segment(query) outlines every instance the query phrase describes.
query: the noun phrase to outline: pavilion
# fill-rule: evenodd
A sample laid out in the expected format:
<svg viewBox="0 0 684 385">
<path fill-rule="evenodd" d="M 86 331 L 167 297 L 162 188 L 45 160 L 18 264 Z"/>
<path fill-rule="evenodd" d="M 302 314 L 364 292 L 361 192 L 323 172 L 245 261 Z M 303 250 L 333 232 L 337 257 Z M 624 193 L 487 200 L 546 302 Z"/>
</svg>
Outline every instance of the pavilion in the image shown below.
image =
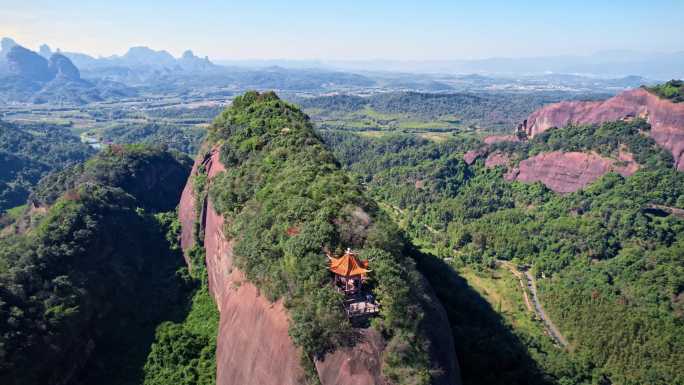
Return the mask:
<svg viewBox="0 0 684 385">
<path fill-rule="evenodd" d="M 362 261 L 358 259 L 358 253 L 353 252 L 349 247 L 341 257 L 335 257 L 329 252 L 326 253 L 329 260 L 329 269 L 334 275 L 335 285 L 347 294 L 354 294 L 360 291 L 362 282 L 366 279 L 367 275 L 370 271 L 368 268 L 368 261 Z"/>
</svg>

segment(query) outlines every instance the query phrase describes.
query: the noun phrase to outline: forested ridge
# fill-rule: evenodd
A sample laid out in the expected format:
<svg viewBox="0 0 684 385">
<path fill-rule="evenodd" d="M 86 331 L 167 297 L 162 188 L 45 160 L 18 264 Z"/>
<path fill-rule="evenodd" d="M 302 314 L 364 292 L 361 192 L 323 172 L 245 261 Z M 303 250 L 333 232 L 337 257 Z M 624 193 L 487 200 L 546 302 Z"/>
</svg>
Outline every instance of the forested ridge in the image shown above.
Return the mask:
<svg viewBox="0 0 684 385">
<path fill-rule="evenodd" d="M 91 147 L 80 142 L 79 138 L 69 132 L 66 128 L 55 125 L 43 124 L 30 124 L 22 125 L 5 122 L 0 120 L 0 174 L 0 214 L 5 210 L 24 203 L 33 185 L 51 171 L 61 169 L 84 161 L 95 153 Z"/>
<path fill-rule="evenodd" d="M 189 154 L 194 155 L 197 151 L 206 133 L 205 129 L 195 126 L 195 124 L 204 123 L 208 118 L 199 117 L 194 121 L 190 121 L 186 124 L 182 124 L 176 121 L 172 122 L 156 121 L 144 122 L 118 123 L 112 124 L 103 129 L 100 134 L 103 140 L 113 143 L 128 144 L 142 143 L 151 145 L 164 144 L 173 149 Z"/>
<path fill-rule="evenodd" d="M 273 93 L 249 92 L 234 100 L 233 104 L 217 118 L 210 129 L 209 143 L 220 147 L 221 162 L 228 168 L 213 178 L 207 192 L 216 209 L 227 218 L 227 231 L 234 240 L 235 263 L 271 301 L 282 297 L 291 316 L 290 335 L 306 356 L 303 362 L 313 370 L 311 360 L 351 342 L 352 328 L 341 307 L 341 295 L 332 288 L 328 272 L 324 268 L 326 261 L 324 249 L 340 252 L 348 247 L 359 251 L 361 259 L 368 259 L 373 267 L 371 287 L 382 306 L 380 317 L 374 318 L 371 324 L 389 341 L 383 356 L 382 373 L 395 384 L 428 384 L 433 376 L 441 375 L 436 361 L 430 359 L 430 342 L 426 336 L 425 309 L 429 300 L 400 231 L 372 200 L 365 197 L 360 186 L 343 171 L 315 133 L 309 120 L 300 110 L 281 100 Z"/>
<path fill-rule="evenodd" d="M 187 273 L 177 242 L 178 225 L 173 211 L 190 169 L 190 159 L 177 154 L 170 154 L 158 148 L 138 146 L 110 148 L 80 167 L 71 170 L 73 177 L 82 183 L 51 187 L 64 192 L 52 201 L 48 212 L 23 234 L 6 236 L 0 240 L 0 378 L 3 384 L 63 383 L 138 384 L 158 375 L 157 365 L 146 365 L 156 326 L 164 320 L 181 322 L 194 306 L 189 300 L 198 284 Z M 167 198 L 150 200 L 162 184 L 166 189 Z M 167 170 L 163 178 L 153 179 L 150 172 Z M 158 339 L 163 337 L 168 325 L 158 331 Z M 149 357 L 157 357 L 156 349 Z"/>
<path fill-rule="evenodd" d="M 513 167 L 518 160 L 549 151 L 593 151 L 608 157 L 615 157 L 621 148 L 631 152 L 641 167 L 631 178 L 609 173 L 585 189 L 566 195 L 555 194 L 539 183 L 529 184 L 505 181 L 503 166 L 487 169 L 482 158 L 469 166 L 463 160 L 464 151 L 483 146 L 473 139 L 459 138 L 440 143 L 404 136 L 370 139 L 339 131 L 322 131 L 322 136 L 349 170 L 366 183 L 370 194 L 393 210 L 401 210 L 402 223 L 413 239 L 447 260 L 457 270 L 462 267 L 492 269 L 498 259 L 530 266 L 537 277 L 542 301 L 548 312 L 571 343 L 571 352 L 565 353 L 543 340 L 519 335 L 527 351 L 541 369 L 546 380 L 553 383 L 675 384 L 684 382 L 681 372 L 681 360 L 684 355 L 684 300 L 684 219 L 654 207 L 684 208 L 684 174 L 673 170 L 671 156 L 643 133 L 649 130 L 648 124 L 638 119 L 631 122 L 619 122 L 550 130 L 527 142 L 501 143 L 481 151 L 507 153 Z M 506 369 L 486 382 L 462 364 L 464 381 L 468 383 L 510 383 Z M 482 353 L 490 353 L 496 358 L 497 345 L 478 344 L 471 350 L 461 349 L 456 341 L 460 361 Z M 457 340 L 465 321 L 453 312 L 452 324 Z M 468 346 L 472 336 L 460 334 L 462 345 Z M 444 293 L 442 299 L 449 309 L 448 294 Z M 464 304 L 463 300 L 455 296 L 454 301 Z M 493 371 L 497 364 L 489 361 Z"/>
</svg>

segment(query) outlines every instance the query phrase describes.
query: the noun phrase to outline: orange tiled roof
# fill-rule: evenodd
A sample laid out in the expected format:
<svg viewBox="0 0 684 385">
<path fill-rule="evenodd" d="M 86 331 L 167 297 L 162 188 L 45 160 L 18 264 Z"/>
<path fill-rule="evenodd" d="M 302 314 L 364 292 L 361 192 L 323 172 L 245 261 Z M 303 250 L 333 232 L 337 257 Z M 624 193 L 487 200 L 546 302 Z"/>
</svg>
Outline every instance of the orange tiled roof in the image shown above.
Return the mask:
<svg viewBox="0 0 684 385">
<path fill-rule="evenodd" d="M 359 261 L 356 256 L 357 254 L 347 250 L 344 255 L 338 258 L 328 255 L 330 261 L 329 270 L 338 275 L 348 277 L 362 275 L 364 275 L 369 272 L 368 267 L 368 261 Z"/>
</svg>

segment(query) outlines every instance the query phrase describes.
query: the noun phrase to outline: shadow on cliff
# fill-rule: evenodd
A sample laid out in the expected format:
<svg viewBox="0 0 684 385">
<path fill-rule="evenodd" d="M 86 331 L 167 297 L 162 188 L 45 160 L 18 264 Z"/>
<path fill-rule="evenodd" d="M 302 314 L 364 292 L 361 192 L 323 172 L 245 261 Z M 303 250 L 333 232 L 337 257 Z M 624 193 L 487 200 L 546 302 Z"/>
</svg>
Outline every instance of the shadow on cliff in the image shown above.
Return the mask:
<svg viewBox="0 0 684 385">
<path fill-rule="evenodd" d="M 552 380 L 546 378 L 542 371 L 528 353 L 526 347 L 504 322 L 502 318 L 479 293 L 469 286 L 467 282 L 450 266 L 437 257 L 414 250 L 414 256 L 419 270 L 429 281 L 447 312 L 452 331 L 462 379 L 464 385 L 523 384 L 553 384 Z"/>
<path fill-rule="evenodd" d="M 128 305 L 123 313 L 116 313 L 111 318 L 102 320 L 96 325 L 92 326 L 98 330 L 99 336 L 86 366 L 68 383 L 72 385 L 87 384 L 115 385 L 126 384 L 142 384 L 145 374 L 143 370 L 155 338 L 156 329 L 162 323 L 168 321 L 176 323 L 182 322 L 190 311 L 192 294 L 198 284 L 189 278 L 182 255 L 179 250 L 169 249 L 163 233 L 159 232 L 149 242 L 146 249 L 150 251 L 141 273 L 141 278 L 135 285 L 136 296 L 127 298 Z"/>
</svg>

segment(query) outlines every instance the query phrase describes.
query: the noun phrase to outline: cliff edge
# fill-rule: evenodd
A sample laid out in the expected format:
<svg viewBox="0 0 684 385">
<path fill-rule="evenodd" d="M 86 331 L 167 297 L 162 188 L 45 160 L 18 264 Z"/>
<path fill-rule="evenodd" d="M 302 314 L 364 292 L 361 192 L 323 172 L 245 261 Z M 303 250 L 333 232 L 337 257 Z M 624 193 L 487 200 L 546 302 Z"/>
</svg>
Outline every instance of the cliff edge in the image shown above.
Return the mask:
<svg viewBox="0 0 684 385">
<path fill-rule="evenodd" d="M 313 376 L 324 385 L 341 384 L 357 385 L 419 383 L 460 384 L 452 336 L 444 310 L 429 286 L 407 257 L 395 257 L 403 247 L 397 240 L 396 229 L 379 216 L 379 211 L 341 171 L 315 134 L 306 116 L 272 94 L 249 93 L 239 99 L 216 120 L 204 152 L 196 161 L 180 202 L 179 215 L 182 224 L 181 243 L 189 263 L 189 252 L 198 241 L 205 250 L 209 287 L 221 315 L 216 355 L 218 384 L 297 384 L 310 382 Z M 375 268 L 371 285 L 382 306 L 381 314 L 362 326 L 351 326 L 331 285 L 323 249 L 338 249 L 342 244 L 363 250 Z M 254 263 L 255 252 L 272 259 Z M 291 177 L 284 177 L 291 165 L 297 167 Z M 320 210 L 327 205 L 342 205 L 336 210 Z M 311 176 L 309 181 L 297 180 L 302 175 Z M 342 189 L 327 187 L 342 182 Z M 397 291 L 407 294 L 400 298 L 394 296 Z M 406 320 L 399 317 L 403 310 Z"/>
<path fill-rule="evenodd" d="M 522 127 L 529 138 L 533 138 L 540 133 L 554 127 L 562 128 L 568 125 L 597 124 L 614 121 L 637 118 L 645 118 L 651 126 L 650 135 L 658 144 L 672 153 L 675 163 L 675 167 L 680 171 L 684 171 L 684 103 L 674 103 L 666 99 L 661 98 L 645 89 L 639 88 L 626 91 L 604 101 L 565 101 L 544 106 L 530 115 Z"/>
</svg>

